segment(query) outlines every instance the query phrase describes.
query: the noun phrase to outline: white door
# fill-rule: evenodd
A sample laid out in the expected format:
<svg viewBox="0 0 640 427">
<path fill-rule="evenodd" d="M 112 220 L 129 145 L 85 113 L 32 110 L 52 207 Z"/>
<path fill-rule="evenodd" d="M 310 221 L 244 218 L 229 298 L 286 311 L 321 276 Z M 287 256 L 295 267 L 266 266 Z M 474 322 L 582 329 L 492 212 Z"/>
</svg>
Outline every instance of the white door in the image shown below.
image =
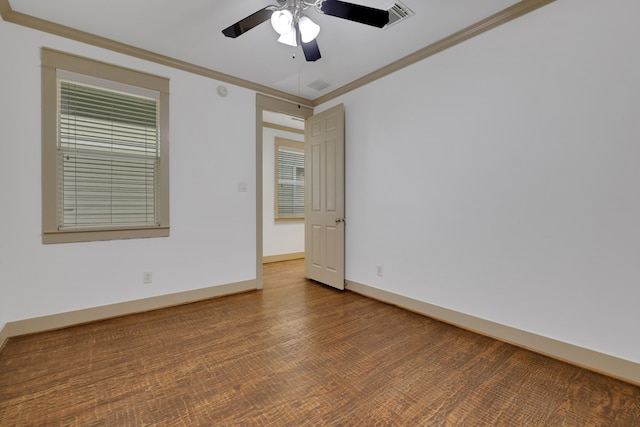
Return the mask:
<svg viewBox="0 0 640 427">
<path fill-rule="evenodd" d="M 344 153 L 345 149 L 344 130 L 344 106 L 341 104 L 307 119 L 305 126 L 305 277 L 344 290 L 345 274 L 345 176 Z"/>
</svg>

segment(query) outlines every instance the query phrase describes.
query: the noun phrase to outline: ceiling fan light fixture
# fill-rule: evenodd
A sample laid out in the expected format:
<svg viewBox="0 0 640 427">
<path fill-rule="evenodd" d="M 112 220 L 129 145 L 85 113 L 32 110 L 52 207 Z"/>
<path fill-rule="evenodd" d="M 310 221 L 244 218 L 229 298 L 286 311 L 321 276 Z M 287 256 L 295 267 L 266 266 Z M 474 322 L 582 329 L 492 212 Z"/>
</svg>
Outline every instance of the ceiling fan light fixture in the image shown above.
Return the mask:
<svg viewBox="0 0 640 427">
<path fill-rule="evenodd" d="M 290 32 L 293 27 L 293 14 L 287 9 L 273 11 L 271 18 L 271 23 L 274 30 L 279 34 L 284 35 Z"/>
<path fill-rule="evenodd" d="M 321 56 L 316 39 L 320 31 L 320 27 L 303 14 L 309 9 L 314 8 L 318 13 L 380 28 L 384 27 L 390 23 L 390 11 L 386 9 L 379 9 L 343 0 L 277 0 L 277 5 L 268 5 L 230 26 L 222 30 L 223 35 L 234 39 L 270 19 L 273 29 L 280 35 L 277 41 L 294 47 L 300 44 L 306 60 L 312 62 L 319 60 Z M 399 9 L 399 0 L 394 0 Z"/>
<path fill-rule="evenodd" d="M 304 43 L 308 43 L 314 40 L 318 35 L 320 31 L 320 27 L 309 18 L 306 16 L 302 16 L 299 20 L 298 24 L 301 35 L 301 41 Z"/>
<path fill-rule="evenodd" d="M 283 34 L 279 37 L 277 41 L 279 42 L 290 46 L 297 47 L 297 41 L 296 32 L 295 28 L 291 28 L 291 30 L 287 33 Z"/>
</svg>

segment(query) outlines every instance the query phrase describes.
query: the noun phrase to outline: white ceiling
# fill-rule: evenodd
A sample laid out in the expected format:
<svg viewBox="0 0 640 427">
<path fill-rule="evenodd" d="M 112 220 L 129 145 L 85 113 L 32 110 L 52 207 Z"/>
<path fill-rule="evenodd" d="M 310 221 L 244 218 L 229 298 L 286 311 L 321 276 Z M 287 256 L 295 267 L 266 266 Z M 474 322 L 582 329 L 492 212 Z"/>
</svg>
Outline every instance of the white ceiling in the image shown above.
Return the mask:
<svg viewBox="0 0 640 427">
<path fill-rule="evenodd" d="M 315 62 L 306 62 L 302 51 L 295 51 L 290 47 L 276 42 L 277 35 L 267 21 L 235 39 L 224 37 L 221 30 L 270 4 L 278 4 L 275 0 L 116 0 L 10 0 L 11 7 L 15 11 L 87 32 L 266 86 L 311 100 L 315 99 L 481 20 L 518 2 L 513 0 L 401 0 L 415 15 L 388 28 L 380 29 L 319 13 L 311 8 L 307 15 L 322 27 L 317 40 L 322 58 Z M 393 0 L 353 0 L 352 2 L 387 10 L 394 4 Z M 318 79 L 331 85 L 320 91 L 307 86 Z"/>
</svg>

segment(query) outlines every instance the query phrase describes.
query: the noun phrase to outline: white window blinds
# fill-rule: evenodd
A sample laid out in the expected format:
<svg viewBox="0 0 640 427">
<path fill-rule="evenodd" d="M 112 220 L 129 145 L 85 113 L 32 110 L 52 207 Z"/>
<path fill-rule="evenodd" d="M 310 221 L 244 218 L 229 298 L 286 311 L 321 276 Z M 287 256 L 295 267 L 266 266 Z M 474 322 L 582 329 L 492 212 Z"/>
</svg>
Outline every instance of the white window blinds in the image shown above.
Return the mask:
<svg viewBox="0 0 640 427">
<path fill-rule="evenodd" d="M 158 216 L 159 150 L 158 97 L 143 95 L 61 78 L 58 81 L 58 215 L 59 229 L 89 229 L 93 228 L 158 226 Z"/>
<path fill-rule="evenodd" d="M 277 152 L 278 158 L 277 165 L 278 163 L 277 208 L 279 218 L 304 218 L 304 151 L 287 147 L 279 146 Z"/>
</svg>

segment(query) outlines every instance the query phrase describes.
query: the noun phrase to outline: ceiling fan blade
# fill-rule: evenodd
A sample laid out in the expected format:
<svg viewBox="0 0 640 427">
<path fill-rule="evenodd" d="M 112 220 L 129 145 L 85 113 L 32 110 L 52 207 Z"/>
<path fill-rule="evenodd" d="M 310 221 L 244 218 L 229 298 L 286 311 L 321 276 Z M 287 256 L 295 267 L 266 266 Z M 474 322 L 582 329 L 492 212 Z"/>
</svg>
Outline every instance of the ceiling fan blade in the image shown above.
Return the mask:
<svg viewBox="0 0 640 427">
<path fill-rule="evenodd" d="M 321 6 L 321 11 L 325 14 L 353 21 L 381 28 L 385 26 L 389 21 L 389 12 L 386 10 L 377 9 L 366 6 L 344 2 L 339 0 L 324 0 Z"/>
<path fill-rule="evenodd" d="M 301 43 L 301 46 L 304 53 L 305 57 L 308 62 L 312 62 L 316 61 L 321 58 L 321 56 L 318 45 L 315 39 L 307 43 Z"/>
<path fill-rule="evenodd" d="M 234 24 L 222 30 L 223 34 L 228 37 L 235 38 L 239 36 L 260 24 L 270 19 L 273 11 L 269 9 L 269 6 L 268 6 L 248 16 Z"/>
</svg>

